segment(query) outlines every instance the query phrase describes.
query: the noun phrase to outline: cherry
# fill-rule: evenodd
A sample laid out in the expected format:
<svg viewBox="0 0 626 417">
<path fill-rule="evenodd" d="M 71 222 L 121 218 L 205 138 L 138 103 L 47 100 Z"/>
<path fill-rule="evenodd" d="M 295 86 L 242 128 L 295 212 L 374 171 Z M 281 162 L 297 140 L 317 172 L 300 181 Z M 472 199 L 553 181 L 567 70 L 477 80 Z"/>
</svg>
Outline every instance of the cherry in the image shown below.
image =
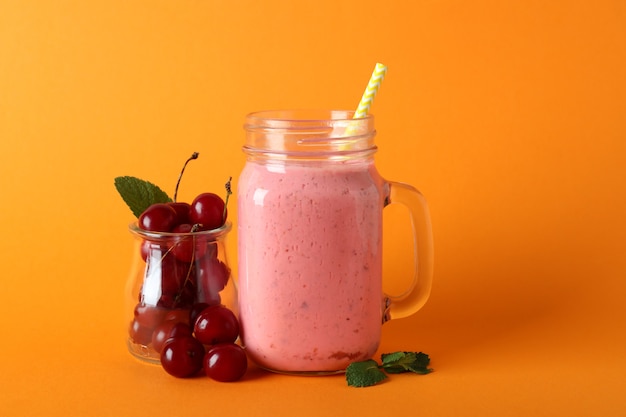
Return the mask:
<svg viewBox="0 0 626 417">
<path fill-rule="evenodd" d="M 149 240 L 144 240 L 141 242 L 140 251 L 141 257 L 144 262 L 146 262 L 150 253 L 152 244 Z"/>
<path fill-rule="evenodd" d="M 173 208 L 176 213 L 175 225 L 178 225 L 188 223 L 190 223 L 190 217 L 189 219 L 190 209 L 190 204 L 185 202 L 171 202 L 166 204 Z"/>
<path fill-rule="evenodd" d="M 214 237 L 206 236 L 208 235 L 199 234 L 195 235 L 195 258 L 196 262 L 202 262 L 202 259 L 205 255 L 208 258 L 218 258 L 218 246 L 216 241 Z M 199 226 L 194 226 L 197 228 Z"/>
<path fill-rule="evenodd" d="M 190 218 L 192 223 L 200 225 L 202 230 L 209 230 L 221 227 L 224 223 L 226 216 L 225 204 L 221 197 L 213 193 L 202 193 L 195 198 L 191 204 L 190 213 Z"/>
<path fill-rule="evenodd" d="M 186 262 L 191 262 L 194 257 L 194 248 L 195 238 L 192 236 L 182 236 L 174 242 L 172 248 L 172 252 L 175 257 L 180 260 Z M 193 228 L 192 224 L 186 223 L 176 225 L 171 232 L 176 233 L 187 234 L 192 232 Z"/>
<path fill-rule="evenodd" d="M 156 328 L 165 318 L 168 310 L 153 306 L 140 303 L 135 306 L 134 312 L 134 317 L 136 322 L 143 326 L 147 328 L 152 329 Z"/>
<path fill-rule="evenodd" d="M 184 378 L 193 376 L 203 368 L 203 361 L 205 353 L 205 348 L 197 339 L 191 336 L 182 336 L 168 339 L 163 346 L 160 357 L 162 367 L 167 372 L 175 377 Z"/>
<path fill-rule="evenodd" d="M 195 258 L 203 256 L 207 250 L 207 241 L 199 239 L 191 233 L 196 230 L 195 227 L 188 223 L 184 223 L 174 227 L 172 231 L 174 233 L 178 233 L 185 234 L 181 236 L 173 243 L 172 250 L 173 255 L 178 259 L 185 262 L 190 262 Z"/>
<path fill-rule="evenodd" d="M 230 276 L 230 270 L 228 266 L 219 259 L 208 254 L 208 255 L 200 259 L 196 264 L 197 271 L 198 301 L 207 303 L 213 305 L 220 303 L 220 293 L 227 284 Z"/>
<path fill-rule="evenodd" d="M 189 322 L 192 328 L 195 326 L 195 323 L 199 314 L 208 307 L 211 306 L 207 303 L 201 302 L 194 304 L 189 311 L 189 315 L 188 316 Z"/>
<path fill-rule="evenodd" d="M 141 288 L 140 301 L 144 304 L 166 308 L 179 308 L 190 307 L 196 296 L 196 278 L 195 269 L 191 264 L 180 261 L 168 251 L 164 251 L 158 247 L 153 247 L 147 260 L 143 284 Z"/>
<path fill-rule="evenodd" d="M 247 358 L 245 352 L 240 346 L 233 343 L 224 343 L 215 345 L 208 350 L 204 357 L 204 370 L 207 376 L 215 380 L 222 382 L 231 382 L 239 380 L 245 373 L 247 369 Z"/>
<path fill-rule="evenodd" d="M 169 232 L 175 225 L 177 215 L 175 210 L 169 205 L 165 203 L 155 203 L 148 207 L 139 217 L 138 224 L 140 228 L 147 231 L 164 232 Z"/>
<path fill-rule="evenodd" d="M 196 288 L 192 273 L 189 280 L 186 281 L 183 286 L 176 295 L 173 300 L 172 306 L 176 307 L 182 307 L 189 308 L 194 302 L 196 298 Z"/>
<path fill-rule="evenodd" d="M 233 343 L 239 337 L 239 324 L 237 319 L 233 312 L 226 307 L 221 305 L 215 305 L 204 309 L 198 316 L 194 324 L 194 335 L 202 344 L 211 345 L 221 343 Z"/>
<path fill-rule="evenodd" d="M 189 326 L 190 324 L 189 320 L 190 314 L 190 309 L 174 309 L 172 310 L 166 310 L 167 312 L 163 318 L 163 322 L 171 321 L 177 323 L 182 323 Z"/>
<path fill-rule="evenodd" d="M 192 336 L 191 328 L 187 325 L 179 322 L 169 321 L 165 321 L 156 327 L 152 335 L 152 346 L 155 351 L 160 354 L 165 344 L 170 338 L 188 336 Z"/>
<path fill-rule="evenodd" d="M 133 320 L 130 325 L 129 334 L 133 342 L 142 345 L 149 345 L 151 342 L 153 331 L 153 329 L 142 325 L 137 320 Z"/>
<path fill-rule="evenodd" d="M 181 263 L 172 257 L 168 256 L 163 259 L 163 260 L 160 266 L 161 278 L 161 294 L 164 295 L 176 296 L 181 290 L 189 268 L 188 264 Z M 166 307 L 171 308 L 171 305 Z"/>
</svg>

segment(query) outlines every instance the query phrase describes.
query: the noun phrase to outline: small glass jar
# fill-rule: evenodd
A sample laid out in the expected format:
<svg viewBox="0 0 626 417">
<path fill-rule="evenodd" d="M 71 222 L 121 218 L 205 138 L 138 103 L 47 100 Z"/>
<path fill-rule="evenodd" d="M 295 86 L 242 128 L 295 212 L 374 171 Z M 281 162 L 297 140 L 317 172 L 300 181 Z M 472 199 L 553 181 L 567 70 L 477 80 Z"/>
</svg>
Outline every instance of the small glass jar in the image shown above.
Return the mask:
<svg viewBox="0 0 626 417">
<path fill-rule="evenodd" d="M 152 232 L 141 230 L 135 221 L 128 227 L 135 240 L 135 244 L 131 269 L 126 288 L 126 314 L 129 321 L 127 343 L 130 353 L 141 360 L 152 363 L 159 363 L 159 355 L 153 347 L 153 336 L 156 330 L 167 321 L 175 321 L 189 324 L 191 311 L 206 306 L 223 304 L 236 313 L 237 291 L 228 262 L 225 240 L 232 227 L 230 221 L 217 229 L 185 233 L 172 233 Z"/>
</svg>

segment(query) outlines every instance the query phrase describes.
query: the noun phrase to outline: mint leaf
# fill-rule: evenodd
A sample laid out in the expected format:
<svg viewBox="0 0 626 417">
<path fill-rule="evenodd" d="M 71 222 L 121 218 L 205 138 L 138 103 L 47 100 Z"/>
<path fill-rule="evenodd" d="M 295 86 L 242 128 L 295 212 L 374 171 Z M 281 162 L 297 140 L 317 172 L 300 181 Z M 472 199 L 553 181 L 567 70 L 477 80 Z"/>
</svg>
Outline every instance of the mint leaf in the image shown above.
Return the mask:
<svg viewBox="0 0 626 417">
<path fill-rule="evenodd" d="M 382 366 L 394 364 L 396 362 L 400 361 L 404 358 L 406 357 L 406 352 L 400 351 L 396 352 L 387 354 L 381 354 Z"/>
<path fill-rule="evenodd" d="M 433 369 L 428 367 L 430 364 L 430 359 L 428 355 L 419 351 L 415 355 L 415 359 L 411 365 L 409 365 L 409 371 L 420 374 L 427 374 L 433 371 Z"/>
<path fill-rule="evenodd" d="M 139 217 L 143 211 L 151 205 L 157 203 L 164 203 L 173 201 L 168 195 L 157 186 L 147 181 L 130 176 L 115 177 L 114 183 L 117 190 L 125 202 L 136 217 Z"/>
<path fill-rule="evenodd" d="M 427 354 L 420 352 L 409 352 L 400 351 L 381 355 L 382 364 L 380 365 L 375 361 L 370 359 L 365 361 L 352 363 L 346 368 L 346 379 L 349 386 L 364 387 L 375 385 L 388 377 L 385 372 L 392 374 L 408 372 L 412 372 L 418 374 L 427 374 L 433 371 L 428 367 L 430 363 L 430 359 Z"/>
<path fill-rule="evenodd" d="M 375 360 L 369 360 L 365 361 L 351 363 L 346 370 L 346 379 L 348 386 L 361 387 L 365 387 L 374 385 L 382 381 L 387 378 L 387 375 L 379 369 L 379 366 Z"/>
<path fill-rule="evenodd" d="M 426 374 L 432 372 L 432 369 L 428 368 L 431 360 L 427 354 L 420 352 L 395 352 L 390 354 L 383 354 L 381 358 L 382 360 L 382 368 L 388 373 L 394 373 L 413 372 L 419 374 Z"/>
</svg>

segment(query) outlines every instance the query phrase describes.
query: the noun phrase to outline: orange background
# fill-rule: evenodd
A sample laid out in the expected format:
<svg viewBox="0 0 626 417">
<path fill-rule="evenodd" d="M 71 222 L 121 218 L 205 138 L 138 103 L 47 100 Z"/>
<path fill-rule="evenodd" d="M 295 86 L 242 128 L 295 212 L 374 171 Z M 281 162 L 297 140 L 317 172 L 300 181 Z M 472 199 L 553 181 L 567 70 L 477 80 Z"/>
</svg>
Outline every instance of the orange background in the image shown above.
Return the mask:
<svg viewBox="0 0 626 417">
<path fill-rule="evenodd" d="M 7 1 L 0 2 L 0 154 L 2 298 L 0 305 L 0 416 L 342 415 L 501 416 L 624 415 L 623 383 L 626 372 L 626 255 L 626 3 L 620 0 L 576 1 L 319 1 L 101 0 Z M 268 374 L 253 368 L 239 384 L 218 384 L 207 379 L 179 380 L 131 358 L 124 346 L 123 290 L 131 258 L 132 239 L 125 226 L 133 219 L 112 185 L 115 175 L 133 175 L 156 182 L 171 194 L 183 161 L 195 150 L 201 157 L 188 167 L 179 198 L 190 201 L 199 192 L 221 190 L 228 175 L 237 176 L 242 167 L 243 117 L 249 111 L 279 108 L 354 108 L 377 60 L 390 68 L 372 110 L 377 118 L 380 172 L 387 178 L 413 183 L 429 198 L 435 239 L 435 281 L 430 301 L 416 316 L 386 324 L 380 351 L 421 350 L 430 354 L 435 372 L 427 376 L 393 375 L 387 383 L 367 389 L 347 388 L 342 377 L 306 378 Z M 408 257 L 405 212 L 397 209 L 387 214 L 385 269 L 392 288 L 401 288 Z M 231 263 L 236 264 L 235 235 L 229 241 Z"/>
</svg>

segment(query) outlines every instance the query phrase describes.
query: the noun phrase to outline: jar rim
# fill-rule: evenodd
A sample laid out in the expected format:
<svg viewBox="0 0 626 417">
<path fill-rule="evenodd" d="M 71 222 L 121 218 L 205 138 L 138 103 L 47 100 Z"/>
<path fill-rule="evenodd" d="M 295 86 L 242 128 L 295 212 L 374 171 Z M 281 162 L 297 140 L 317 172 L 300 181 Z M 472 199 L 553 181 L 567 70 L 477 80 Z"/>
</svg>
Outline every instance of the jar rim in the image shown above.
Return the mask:
<svg viewBox="0 0 626 417">
<path fill-rule="evenodd" d="M 180 238 L 184 238 L 190 236 L 208 238 L 211 240 L 216 240 L 231 231 L 233 222 L 227 221 L 221 227 L 214 229 L 191 232 L 180 233 L 172 232 L 163 232 L 147 231 L 140 228 L 137 221 L 130 223 L 128 227 L 130 232 L 135 235 L 145 239 L 157 239 Z"/>
<path fill-rule="evenodd" d="M 243 149 L 246 154 L 284 156 L 306 159 L 311 157 L 315 159 L 324 158 L 331 156 L 343 159 L 362 154 L 370 155 L 377 150 L 374 141 L 376 133 L 374 126 L 374 116 L 369 114 L 362 118 L 353 119 L 354 111 L 342 110 L 316 110 L 296 109 L 294 110 L 267 110 L 250 113 L 245 118 L 246 141 Z"/>
<path fill-rule="evenodd" d="M 361 118 L 353 118 L 355 111 L 351 110 L 296 109 L 279 109 L 275 110 L 265 110 L 248 113 L 245 118 L 246 122 L 244 126 L 246 129 L 263 128 L 279 128 L 289 126 L 300 127 L 298 126 L 319 125 L 331 126 L 336 124 L 343 125 L 347 123 L 356 124 L 368 124 L 373 122 L 374 118 L 374 114 L 368 114 Z"/>
</svg>

